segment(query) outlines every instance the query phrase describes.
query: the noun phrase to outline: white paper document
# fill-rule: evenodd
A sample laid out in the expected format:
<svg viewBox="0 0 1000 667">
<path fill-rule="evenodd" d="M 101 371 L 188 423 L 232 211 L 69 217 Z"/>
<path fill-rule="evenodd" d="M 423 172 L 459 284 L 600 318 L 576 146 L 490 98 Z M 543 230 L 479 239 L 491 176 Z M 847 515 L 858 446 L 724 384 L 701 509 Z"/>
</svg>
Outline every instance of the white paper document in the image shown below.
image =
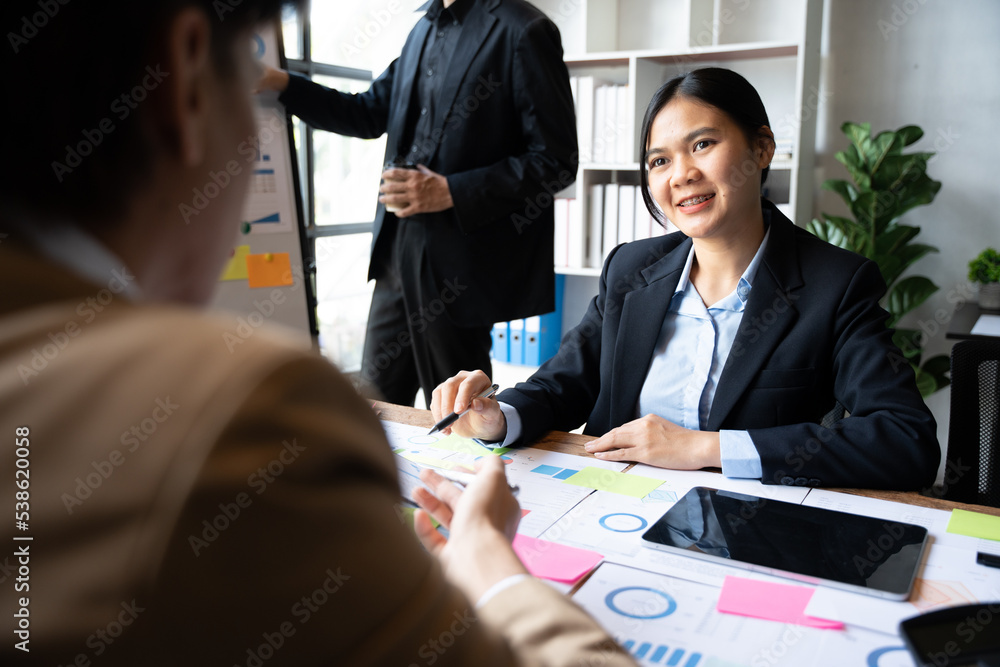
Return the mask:
<svg viewBox="0 0 1000 667">
<path fill-rule="evenodd" d="M 909 601 L 895 602 L 820 587 L 806 608 L 806 614 L 858 625 L 883 632 L 897 632 L 901 621 L 916 615 L 952 606 L 1000 601 L 1000 570 L 978 565 L 974 551 L 934 544 L 929 550 L 916 581 L 914 592 Z"/>
<path fill-rule="evenodd" d="M 1000 337 L 1000 315 L 996 315 L 982 314 L 979 318 L 971 330 L 971 334 L 979 335 Z"/>
<path fill-rule="evenodd" d="M 861 628 L 849 627 L 844 630 L 823 630 L 717 612 L 716 607 L 720 592 L 719 588 L 604 562 L 572 598 L 596 619 L 643 665 L 664 665 L 682 667 L 740 667 L 805 666 L 912 667 L 913 663 L 899 638 Z"/>
<path fill-rule="evenodd" d="M 964 550 L 1000 553 L 1000 542 L 948 533 L 947 528 L 952 512 L 872 498 L 817 489 L 813 489 L 802 503 L 809 506 L 831 509 L 848 513 L 919 525 L 927 528 L 929 536 L 933 539 L 932 545 L 942 545 Z"/>
<path fill-rule="evenodd" d="M 589 488 L 563 483 L 566 479 L 585 467 L 595 467 L 622 472 L 628 463 L 602 461 L 597 459 L 530 448 L 508 450 L 499 456 L 505 463 L 508 482 L 519 487 L 518 501 L 523 515 L 518 528 L 519 533 L 532 537 L 540 537 L 543 532 L 594 491 Z M 410 500 L 415 486 L 423 486 L 418 477 L 421 468 L 434 467 L 463 472 L 474 471 L 474 461 L 484 455 L 493 455 L 490 449 L 471 441 L 466 442 L 468 449 L 460 447 L 463 451 L 439 448 L 446 437 L 439 434 L 427 435 L 427 429 L 398 423 L 383 421 L 383 427 L 396 456 L 402 495 Z"/>
</svg>

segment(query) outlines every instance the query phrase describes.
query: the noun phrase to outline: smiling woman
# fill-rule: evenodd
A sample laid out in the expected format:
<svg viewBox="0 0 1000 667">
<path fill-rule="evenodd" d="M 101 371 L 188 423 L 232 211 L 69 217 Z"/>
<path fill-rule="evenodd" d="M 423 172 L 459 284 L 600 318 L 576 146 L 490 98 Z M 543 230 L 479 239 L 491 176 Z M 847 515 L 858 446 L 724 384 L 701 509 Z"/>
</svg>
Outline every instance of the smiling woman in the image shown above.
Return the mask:
<svg viewBox="0 0 1000 667">
<path fill-rule="evenodd" d="M 774 150 L 774 140 L 759 94 L 743 77 L 726 69 L 706 68 L 669 80 L 653 95 L 642 124 L 642 195 L 651 214 L 663 225 L 668 217 L 681 232 L 621 245 L 606 260 L 597 295 L 580 325 L 566 336 L 558 354 L 528 380 L 490 400 L 480 400 L 451 428 L 457 433 L 512 445 L 531 442 L 549 429 L 570 430 L 586 422 L 585 433 L 598 437 L 585 448 L 602 459 L 637 461 L 670 468 L 722 467 L 723 474 L 777 484 L 915 489 L 932 482 L 940 456 L 933 420 L 916 389 L 912 372 L 891 363 L 896 350 L 878 301 L 886 289 L 876 264 L 825 243 L 795 226 L 760 194 Z M 482 372 L 460 373 L 436 388 L 432 405 L 436 418 L 465 407 L 490 381 Z"/>
</svg>

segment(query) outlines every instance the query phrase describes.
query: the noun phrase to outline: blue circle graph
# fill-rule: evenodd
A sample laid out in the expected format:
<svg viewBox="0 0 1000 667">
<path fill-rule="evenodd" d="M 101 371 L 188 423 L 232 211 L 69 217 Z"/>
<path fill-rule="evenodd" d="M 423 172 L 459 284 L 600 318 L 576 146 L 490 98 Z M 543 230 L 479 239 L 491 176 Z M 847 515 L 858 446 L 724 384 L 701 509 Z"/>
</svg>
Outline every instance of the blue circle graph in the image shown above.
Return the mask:
<svg viewBox="0 0 1000 667">
<path fill-rule="evenodd" d="M 879 661 L 882 656 L 888 653 L 900 651 L 907 652 L 906 648 L 902 646 L 896 647 L 884 647 L 871 652 L 868 656 L 867 661 L 867 667 L 879 667 Z"/>
<path fill-rule="evenodd" d="M 259 35 L 255 33 L 252 37 L 254 42 L 253 47 L 255 57 L 259 59 L 262 58 L 265 53 L 265 45 L 263 39 Z"/>
<path fill-rule="evenodd" d="M 630 586 L 616 589 L 610 592 L 605 598 L 605 602 L 609 609 L 625 617 L 643 620 L 661 618 L 668 616 L 677 610 L 677 603 L 672 597 L 661 591 L 652 588 L 637 586 Z M 615 598 L 619 595 L 631 591 L 646 591 L 662 597 L 667 603 L 666 609 L 662 611 L 645 615 L 627 612 L 618 607 L 615 602 Z"/>
<path fill-rule="evenodd" d="M 623 533 L 636 532 L 644 529 L 648 526 L 648 522 L 643 517 L 628 513 L 614 513 L 600 517 L 599 524 L 606 529 L 615 532 Z M 637 519 L 640 523 L 638 527 L 629 529 L 625 529 L 615 528 L 607 524 L 607 520 L 613 517 L 620 517 L 629 517 Z"/>
</svg>

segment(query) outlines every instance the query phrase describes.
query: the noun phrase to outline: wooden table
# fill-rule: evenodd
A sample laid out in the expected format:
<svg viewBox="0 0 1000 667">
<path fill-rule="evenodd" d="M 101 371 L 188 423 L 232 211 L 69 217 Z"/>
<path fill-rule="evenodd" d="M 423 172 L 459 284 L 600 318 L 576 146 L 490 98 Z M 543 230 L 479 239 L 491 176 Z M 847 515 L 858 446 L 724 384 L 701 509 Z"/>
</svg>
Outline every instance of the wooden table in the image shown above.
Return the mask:
<svg viewBox="0 0 1000 667">
<path fill-rule="evenodd" d="M 838 488 L 828 490 L 948 511 L 959 508 L 1000 517 L 1000 508 L 995 508 L 954 502 L 910 492 Z M 593 437 L 555 431 L 551 431 L 532 446 L 545 450 L 593 458 L 582 446 Z M 385 420 L 430 428 L 435 423 L 430 411 L 378 402 L 376 406 L 381 413 L 380 417 Z"/>
</svg>

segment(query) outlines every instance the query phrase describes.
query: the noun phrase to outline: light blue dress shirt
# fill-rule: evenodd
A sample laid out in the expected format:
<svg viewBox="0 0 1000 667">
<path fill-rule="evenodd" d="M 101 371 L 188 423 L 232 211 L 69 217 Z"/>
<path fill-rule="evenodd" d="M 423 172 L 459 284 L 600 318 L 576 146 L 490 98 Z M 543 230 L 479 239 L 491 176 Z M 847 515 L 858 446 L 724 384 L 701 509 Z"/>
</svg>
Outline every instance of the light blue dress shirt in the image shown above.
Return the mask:
<svg viewBox="0 0 1000 667">
<path fill-rule="evenodd" d="M 652 360 L 640 393 L 635 418 L 652 413 L 688 429 L 705 430 L 721 375 L 741 322 L 747 301 L 769 237 L 769 228 L 759 248 L 731 293 L 707 308 L 689 278 L 694 259 L 694 247 L 689 253 L 660 331 Z M 744 431 L 721 430 L 720 443 L 723 473 L 729 477 L 760 478 L 763 473 L 760 458 L 748 433 Z"/>
<path fill-rule="evenodd" d="M 734 291 L 708 308 L 689 279 L 694 258 L 694 247 L 690 251 L 659 334 L 653 357 L 636 406 L 636 418 L 649 414 L 655 414 L 688 429 L 704 431 L 724 366 L 739 328 L 748 298 L 769 237 L 769 228 L 755 255 L 741 277 Z M 759 479 L 762 475 L 761 460 L 747 431 L 721 430 L 720 435 L 722 470 L 727 477 Z M 507 420 L 507 434 L 501 446 L 508 446 L 519 438 L 522 430 L 520 417 L 514 407 L 501 402 L 500 406 Z"/>
</svg>

